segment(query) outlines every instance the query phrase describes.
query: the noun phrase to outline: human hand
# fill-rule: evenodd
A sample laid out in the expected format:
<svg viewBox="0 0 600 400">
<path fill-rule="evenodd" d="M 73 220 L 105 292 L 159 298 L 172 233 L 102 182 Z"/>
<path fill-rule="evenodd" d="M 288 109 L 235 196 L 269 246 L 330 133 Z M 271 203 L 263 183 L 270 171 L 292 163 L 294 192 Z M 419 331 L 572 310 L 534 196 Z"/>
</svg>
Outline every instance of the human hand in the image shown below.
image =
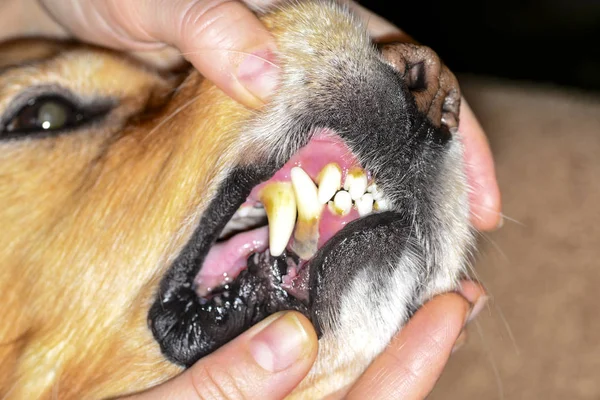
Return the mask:
<svg viewBox="0 0 600 400">
<path fill-rule="evenodd" d="M 307 319 L 294 311 L 272 315 L 215 352 L 199 361 L 180 375 L 169 381 L 152 389 L 129 398 L 134 400 L 169 399 L 222 399 L 245 398 L 282 399 L 293 390 L 309 370 L 316 357 L 318 344 L 315 332 Z M 437 296 L 422 307 L 346 394 L 347 399 L 422 399 L 432 390 L 465 324 L 482 310 L 486 298 L 483 289 L 475 283 L 464 281 L 459 293 L 449 293 Z M 342 397 L 345 393 L 339 393 L 336 397 Z"/>
<path fill-rule="evenodd" d="M 408 399 L 423 399 L 430 393 L 442 372 L 451 353 L 465 341 L 466 336 L 465 325 L 476 317 L 485 306 L 487 299 L 484 289 L 480 285 L 470 281 L 463 281 L 459 293 L 448 293 L 437 296 L 422 306 L 415 314 L 346 394 L 345 399 L 374 399 L 383 400 Z"/>
<path fill-rule="evenodd" d="M 225 0 L 175 0 L 166 2 L 161 0 L 109 0 L 91 1 L 69 0 L 40 0 L 50 15 L 73 35 L 81 40 L 111 48 L 129 51 L 157 50 L 169 46 L 174 47 L 206 77 L 232 98 L 249 107 L 258 107 L 266 101 L 276 86 L 279 73 L 273 54 L 275 47 L 274 39 L 249 7 L 256 9 L 268 3 L 262 0 L 229 1 Z"/>
<path fill-rule="evenodd" d="M 213 353 L 203 358 L 180 375 L 165 383 L 145 392 L 129 397 L 130 400 L 172 399 L 254 399 L 258 398 L 266 400 L 282 399 L 294 389 L 309 371 L 317 355 L 318 343 L 316 333 L 307 318 L 296 312 L 287 312 L 271 315 Z"/>
</svg>

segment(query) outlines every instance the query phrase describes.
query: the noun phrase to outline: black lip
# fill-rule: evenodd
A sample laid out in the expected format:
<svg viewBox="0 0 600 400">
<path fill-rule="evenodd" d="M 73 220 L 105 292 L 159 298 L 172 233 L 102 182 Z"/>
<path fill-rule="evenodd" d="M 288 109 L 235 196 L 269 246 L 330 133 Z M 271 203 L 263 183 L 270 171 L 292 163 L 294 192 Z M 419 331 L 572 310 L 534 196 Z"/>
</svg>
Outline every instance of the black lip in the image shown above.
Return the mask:
<svg viewBox="0 0 600 400">
<path fill-rule="evenodd" d="M 277 311 L 270 309 L 260 310 L 261 303 L 266 302 L 264 298 L 251 298 L 252 292 L 246 288 L 262 284 L 252 274 L 244 273 L 241 279 L 236 279 L 236 290 L 245 292 L 247 296 L 231 303 L 227 307 L 216 309 L 201 302 L 192 284 L 208 252 L 231 217 L 248 196 L 254 186 L 272 176 L 277 169 L 276 165 L 271 163 L 261 167 L 241 167 L 234 169 L 222 185 L 215 199 L 210 203 L 192 237 L 162 279 L 158 289 L 159 293 L 149 312 L 148 323 L 164 354 L 173 362 L 181 365 L 188 366 L 227 342 L 256 322 Z M 288 308 L 302 310 L 302 305 L 290 296 Z"/>
</svg>

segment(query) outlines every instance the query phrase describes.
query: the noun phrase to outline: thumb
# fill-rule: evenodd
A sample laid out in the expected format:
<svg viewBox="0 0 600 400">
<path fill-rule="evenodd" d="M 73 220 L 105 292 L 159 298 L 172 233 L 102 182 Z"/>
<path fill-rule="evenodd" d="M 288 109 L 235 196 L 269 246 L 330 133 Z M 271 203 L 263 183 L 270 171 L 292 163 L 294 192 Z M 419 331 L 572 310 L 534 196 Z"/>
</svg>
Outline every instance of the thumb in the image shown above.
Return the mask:
<svg viewBox="0 0 600 400">
<path fill-rule="evenodd" d="M 317 337 L 309 321 L 302 315 L 296 312 L 287 312 L 272 315 L 215 352 L 199 361 L 176 378 L 148 391 L 131 397 L 131 399 L 229 399 L 249 398 L 274 399 L 282 399 L 295 388 L 309 371 L 317 355 Z"/>
<path fill-rule="evenodd" d="M 89 42 L 113 48 L 129 50 L 144 50 L 155 49 L 166 44 L 176 47 L 203 75 L 231 97 L 247 106 L 258 107 L 270 96 L 278 82 L 279 70 L 274 61 L 273 51 L 275 47 L 274 39 L 254 14 L 243 2 L 227 0 L 131 0 L 126 1 L 116 0 L 86 1 L 74 0 L 41 0 L 49 13 L 75 36 Z M 257 1 L 247 0 L 248 5 Z"/>
</svg>

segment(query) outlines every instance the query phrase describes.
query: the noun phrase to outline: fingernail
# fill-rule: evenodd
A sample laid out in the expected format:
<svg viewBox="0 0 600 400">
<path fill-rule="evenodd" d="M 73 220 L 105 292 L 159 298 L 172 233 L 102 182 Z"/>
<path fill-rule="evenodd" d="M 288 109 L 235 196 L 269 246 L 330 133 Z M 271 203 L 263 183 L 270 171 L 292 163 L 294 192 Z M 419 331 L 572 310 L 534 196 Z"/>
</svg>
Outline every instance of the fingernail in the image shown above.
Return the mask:
<svg viewBox="0 0 600 400">
<path fill-rule="evenodd" d="M 285 313 L 269 323 L 269 325 L 252 338 L 249 345 L 252 356 L 259 365 L 267 371 L 274 372 L 285 370 L 300 359 L 306 354 L 309 340 L 309 336 L 304 327 L 298 318 L 294 313 Z"/>
<path fill-rule="evenodd" d="M 238 79 L 243 86 L 255 96 L 264 101 L 266 101 L 273 93 L 278 85 L 280 68 L 276 65 L 274 54 L 269 50 L 260 50 L 248 55 L 241 63 L 238 68 Z"/>
<path fill-rule="evenodd" d="M 456 340 L 453 348 L 451 353 L 453 354 L 465 345 L 467 341 L 467 334 L 465 330 L 463 330 L 460 334 Z"/>
<path fill-rule="evenodd" d="M 495 230 L 498 230 L 503 227 L 504 223 L 504 217 L 502 216 L 500 216 L 500 218 L 497 225 L 496 224 Z"/>
<path fill-rule="evenodd" d="M 484 295 L 478 298 L 475 303 L 471 309 L 470 314 L 469 312 L 465 321 L 465 325 L 474 320 L 477 316 L 483 309 L 489 299 L 489 297 Z"/>
</svg>

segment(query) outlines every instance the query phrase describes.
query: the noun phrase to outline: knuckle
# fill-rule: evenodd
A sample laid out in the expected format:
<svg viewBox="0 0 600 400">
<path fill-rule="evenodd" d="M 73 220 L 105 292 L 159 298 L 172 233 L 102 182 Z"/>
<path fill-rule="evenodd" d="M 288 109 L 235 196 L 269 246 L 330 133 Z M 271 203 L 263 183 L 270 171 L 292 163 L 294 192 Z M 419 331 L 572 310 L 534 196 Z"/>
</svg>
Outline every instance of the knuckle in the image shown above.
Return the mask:
<svg viewBox="0 0 600 400">
<path fill-rule="evenodd" d="M 204 2 L 194 2 L 182 12 L 179 36 L 183 47 L 192 47 L 192 44 L 199 43 L 210 43 L 210 47 L 217 48 L 222 47 L 232 34 L 230 30 L 237 25 L 234 20 L 240 18 L 238 10 L 241 6 L 238 2 L 227 0 L 215 0 Z"/>
<path fill-rule="evenodd" d="M 205 400 L 215 400 L 219 399 L 238 400 L 244 400 L 246 397 L 238 385 L 236 378 L 225 368 L 217 364 L 213 365 L 206 365 L 206 363 L 200 363 L 193 367 L 191 375 L 192 383 L 198 399 Z"/>
</svg>

